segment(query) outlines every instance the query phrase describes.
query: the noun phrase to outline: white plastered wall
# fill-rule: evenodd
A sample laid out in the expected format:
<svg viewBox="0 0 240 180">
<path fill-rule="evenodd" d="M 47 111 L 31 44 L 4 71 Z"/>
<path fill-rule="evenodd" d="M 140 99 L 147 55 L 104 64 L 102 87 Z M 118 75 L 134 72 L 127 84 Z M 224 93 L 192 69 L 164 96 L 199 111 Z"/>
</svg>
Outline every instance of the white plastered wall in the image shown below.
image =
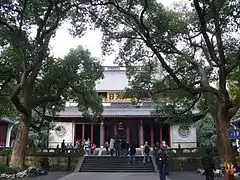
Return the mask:
<svg viewBox="0 0 240 180">
<path fill-rule="evenodd" d="M 197 147 L 197 143 L 196 128 L 194 125 L 189 125 L 190 131 L 190 133 L 188 137 L 181 137 L 178 132 L 179 128 L 182 125 L 175 124 L 170 126 L 171 140 L 171 147 L 174 148 L 178 148 L 180 144 L 181 149 L 182 148 L 195 148 Z"/>
<path fill-rule="evenodd" d="M 68 143 L 72 143 L 73 145 L 74 137 L 74 123 L 70 122 L 56 122 L 54 123 L 55 125 L 53 130 L 50 130 L 49 135 L 49 148 L 56 148 L 56 147 L 58 144 L 60 148 L 61 146 L 61 144 L 64 139 L 66 144 Z M 63 126 L 66 130 L 66 134 L 62 137 L 61 138 L 56 135 L 55 128 L 59 126 L 59 125 Z"/>
</svg>

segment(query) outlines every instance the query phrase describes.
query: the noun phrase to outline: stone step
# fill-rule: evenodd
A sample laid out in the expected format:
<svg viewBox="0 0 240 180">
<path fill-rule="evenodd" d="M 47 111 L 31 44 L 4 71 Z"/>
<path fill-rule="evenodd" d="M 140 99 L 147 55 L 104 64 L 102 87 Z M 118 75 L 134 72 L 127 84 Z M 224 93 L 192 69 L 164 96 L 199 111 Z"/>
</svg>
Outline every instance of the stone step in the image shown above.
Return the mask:
<svg viewBox="0 0 240 180">
<path fill-rule="evenodd" d="M 107 167 L 116 168 L 124 167 L 125 169 L 125 167 L 134 168 L 151 168 L 152 166 L 153 165 L 149 163 L 147 164 L 135 164 L 133 163 L 129 164 L 126 162 L 127 163 L 122 164 L 124 163 L 120 164 L 119 163 L 111 164 L 100 164 L 102 165 L 98 167 L 103 167 L 103 168 Z M 85 163 L 84 162 L 83 167 L 88 167 L 92 166 L 91 167 L 95 165 L 101 165 L 98 163 Z"/>
<path fill-rule="evenodd" d="M 152 163 L 153 162 L 151 162 L 144 164 L 142 163 L 143 159 L 143 157 L 141 156 L 136 157 L 136 162 L 134 163 L 128 164 L 129 157 L 120 157 L 100 156 L 86 156 L 83 163 L 81 169 L 80 167 L 80 172 L 154 172 L 154 167 Z"/>
<path fill-rule="evenodd" d="M 82 169 L 84 170 L 80 170 L 80 172 L 115 172 L 130 173 L 137 173 L 135 172 L 140 173 L 153 173 L 154 171 L 155 170 L 146 169 L 142 170 L 130 169 L 117 169 L 119 170 L 111 169 Z"/>
</svg>

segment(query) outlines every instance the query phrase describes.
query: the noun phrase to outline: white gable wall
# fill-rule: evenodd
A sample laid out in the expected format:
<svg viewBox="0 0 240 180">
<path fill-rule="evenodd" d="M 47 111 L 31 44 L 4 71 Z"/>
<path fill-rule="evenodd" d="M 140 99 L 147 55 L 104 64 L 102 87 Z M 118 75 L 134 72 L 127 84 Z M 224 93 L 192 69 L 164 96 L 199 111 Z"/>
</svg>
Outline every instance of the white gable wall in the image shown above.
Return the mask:
<svg viewBox="0 0 240 180">
<path fill-rule="evenodd" d="M 128 88 L 128 81 L 127 77 L 125 73 L 125 71 L 121 70 L 117 70 L 119 71 L 104 71 L 104 79 L 101 80 L 97 83 L 96 88 L 97 91 L 124 91 L 127 86 Z"/>
</svg>

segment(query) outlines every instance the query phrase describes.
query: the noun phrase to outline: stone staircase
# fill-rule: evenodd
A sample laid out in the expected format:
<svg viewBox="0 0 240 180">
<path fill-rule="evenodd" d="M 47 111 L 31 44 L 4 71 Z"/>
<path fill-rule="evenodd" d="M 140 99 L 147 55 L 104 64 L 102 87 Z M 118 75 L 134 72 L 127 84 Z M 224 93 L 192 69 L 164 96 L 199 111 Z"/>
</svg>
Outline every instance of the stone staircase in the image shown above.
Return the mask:
<svg viewBox="0 0 240 180">
<path fill-rule="evenodd" d="M 151 162 L 144 165 L 142 162 L 143 161 L 143 157 L 141 156 L 136 156 L 136 163 L 134 163 L 128 164 L 128 157 L 121 157 L 101 156 L 85 156 L 85 158 L 79 171 L 82 172 L 137 172 L 139 173 L 154 172 L 154 166 L 151 159 Z"/>
</svg>

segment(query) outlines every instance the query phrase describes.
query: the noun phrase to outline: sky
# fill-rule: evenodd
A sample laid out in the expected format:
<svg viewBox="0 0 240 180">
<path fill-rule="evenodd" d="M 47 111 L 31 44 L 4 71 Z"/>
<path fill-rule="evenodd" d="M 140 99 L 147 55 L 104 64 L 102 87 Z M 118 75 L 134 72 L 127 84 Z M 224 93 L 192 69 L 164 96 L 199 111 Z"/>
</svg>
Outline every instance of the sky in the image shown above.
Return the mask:
<svg viewBox="0 0 240 180">
<path fill-rule="evenodd" d="M 52 54 L 56 57 L 61 57 L 61 58 L 68 54 L 68 53 L 71 48 L 75 48 L 79 45 L 81 45 L 86 48 L 89 49 L 92 55 L 93 56 L 99 58 L 102 62 L 103 60 L 103 65 L 105 65 L 109 66 L 114 65 L 113 62 L 115 55 L 116 54 L 113 54 L 109 56 L 102 56 L 101 50 L 101 46 L 100 44 L 102 36 L 100 30 L 91 31 L 87 31 L 84 35 L 83 37 L 79 38 L 73 37 L 69 34 L 68 30 L 70 26 L 68 23 L 65 23 L 57 30 L 55 38 L 51 39 L 50 45 L 52 50 Z M 170 8 L 172 4 L 181 1 L 179 0 L 160 0 L 158 1 Z"/>
</svg>

